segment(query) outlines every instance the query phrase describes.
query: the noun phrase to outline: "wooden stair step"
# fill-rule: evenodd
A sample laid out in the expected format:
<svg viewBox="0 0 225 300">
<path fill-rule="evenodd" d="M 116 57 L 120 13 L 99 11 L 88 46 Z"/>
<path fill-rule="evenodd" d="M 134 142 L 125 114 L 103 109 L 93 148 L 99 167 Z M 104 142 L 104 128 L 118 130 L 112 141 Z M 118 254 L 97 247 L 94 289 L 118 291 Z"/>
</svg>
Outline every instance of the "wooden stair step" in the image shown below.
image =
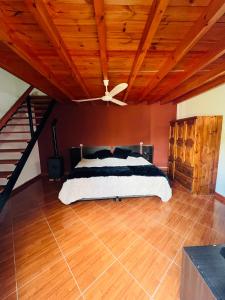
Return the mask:
<svg viewBox="0 0 225 300">
<path fill-rule="evenodd" d="M 11 143 L 24 142 L 28 142 L 31 140 L 25 139 L 17 139 L 13 140 L 0 140 L 0 143 Z"/>
<path fill-rule="evenodd" d="M 39 109 L 44 107 L 48 107 L 49 104 L 45 103 L 31 103 L 31 108 L 34 109 L 37 107 Z M 23 105 L 20 107 L 23 108 L 27 106 Z"/>
<path fill-rule="evenodd" d="M 41 95 L 43 96 L 39 95 L 32 95 L 31 94 L 30 99 L 50 99 L 50 100 L 52 99 L 48 96 L 45 96 Z"/>
<path fill-rule="evenodd" d="M 33 111 L 32 113 L 38 114 L 36 113 L 41 113 L 45 111 L 46 110 L 40 110 L 42 109 L 38 110 L 35 110 L 35 112 Z M 18 109 L 17 113 L 28 113 L 28 111 L 22 110 L 21 111 L 19 110 Z"/>
<path fill-rule="evenodd" d="M 0 164 L 13 164 L 13 165 L 17 164 L 18 160 L 16 159 L 0 159 Z"/>
<path fill-rule="evenodd" d="M 22 124 L 9 123 L 9 125 L 7 122 L 6 126 L 29 126 L 29 123 L 25 124 L 24 123 Z M 34 126 L 38 126 L 40 124 L 38 123 L 33 123 Z"/>
<path fill-rule="evenodd" d="M 0 136 L 2 134 L 15 134 L 13 133 L 17 134 L 17 133 L 21 134 L 25 133 L 26 134 L 30 133 L 30 131 L 3 131 L 5 132 L 0 132 Z"/>
<path fill-rule="evenodd" d="M 0 178 L 8 178 L 9 176 L 10 174 L 11 176 L 12 171 L 0 171 Z"/>
<path fill-rule="evenodd" d="M 11 152 L 16 153 L 20 153 L 24 152 L 25 149 L 24 149 L 18 148 L 20 149 L 0 149 L 0 153 L 13 153 Z"/>
<path fill-rule="evenodd" d="M 30 118 L 28 117 L 13 117 L 9 120 L 17 119 L 15 120 L 27 120 Z M 33 116 L 33 119 L 40 119 L 43 117 L 39 116 Z"/>
</svg>

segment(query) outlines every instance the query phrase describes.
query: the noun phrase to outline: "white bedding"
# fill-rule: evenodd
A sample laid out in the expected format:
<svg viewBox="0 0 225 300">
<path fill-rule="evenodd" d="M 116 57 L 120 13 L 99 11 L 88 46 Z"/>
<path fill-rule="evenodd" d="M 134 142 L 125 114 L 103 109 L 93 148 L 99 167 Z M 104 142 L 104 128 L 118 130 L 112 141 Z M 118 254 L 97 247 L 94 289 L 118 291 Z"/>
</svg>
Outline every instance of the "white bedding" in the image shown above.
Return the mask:
<svg viewBox="0 0 225 300">
<path fill-rule="evenodd" d="M 143 196 L 156 196 L 160 197 L 162 201 L 166 202 L 171 198 L 172 192 L 166 177 L 156 177 L 134 176 L 107 176 L 105 177 L 79 178 L 70 179 L 65 182 L 59 194 L 59 198 L 63 204 L 68 204 L 80 200 L 122 197 Z M 141 157 L 136 158 L 134 157 L 129 157 L 126 159 L 111 158 L 101 159 L 82 159 L 76 167 L 94 167 L 117 166 L 123 166 L 146 165 L 150 164 L 148 161 Z"/>
</svg>

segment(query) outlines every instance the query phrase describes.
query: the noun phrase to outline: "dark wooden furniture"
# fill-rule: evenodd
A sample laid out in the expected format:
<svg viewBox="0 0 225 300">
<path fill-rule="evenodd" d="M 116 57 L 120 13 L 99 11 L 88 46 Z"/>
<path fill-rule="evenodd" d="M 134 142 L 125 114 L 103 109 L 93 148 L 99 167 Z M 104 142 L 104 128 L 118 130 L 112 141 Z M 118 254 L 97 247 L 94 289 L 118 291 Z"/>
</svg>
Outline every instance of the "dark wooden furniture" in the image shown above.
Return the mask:
<svg viewBox="0 0 225 300">
<path fill-rule="evenodd" d="M 169 177 L 178 181 L 192 192 L 199 194 L 210 194 L 215 191 L 220 143 L 222 124 L 222 116 L 210 116 L 208 117 L 194 117 L 172 121 L 170 124 L 169 149 L 169 159 L 168 163 Z"/>
<path fill-rule="evenodd" d="M 180 299 L 183 300 L 209 300 L 218 299 L 222 300 L 225 299 L 225 245 L 219 245 L 215 246 L 204 246 L 188 247 L 184 248 L 183 252 L 183 256 L 182 265 Z"/>
<path fill-rule="evenodd" d="M 89 146 L 77 147 L 73 147 L 69 149 L 70 153 L 71 169 L 72 169 L 78 164 L 81 159 L 81 157 L 89 154 L 93 154 L 95 152 L 99 150 L 106 149 L 113 150 L 113 148 L 117 147 L 127 149 L 129 149 L 135 152 L 139 152 L 139 154 L 141 149 L 140 144 L 138 145 L 134 145 L 116 146 L 112 147 L 108 146 Z M 153 161 L 153 157 L 154 149 L 153 145 L 142 145 L 142 154 L 145 159 L 152 163 Z"/>
</svg>

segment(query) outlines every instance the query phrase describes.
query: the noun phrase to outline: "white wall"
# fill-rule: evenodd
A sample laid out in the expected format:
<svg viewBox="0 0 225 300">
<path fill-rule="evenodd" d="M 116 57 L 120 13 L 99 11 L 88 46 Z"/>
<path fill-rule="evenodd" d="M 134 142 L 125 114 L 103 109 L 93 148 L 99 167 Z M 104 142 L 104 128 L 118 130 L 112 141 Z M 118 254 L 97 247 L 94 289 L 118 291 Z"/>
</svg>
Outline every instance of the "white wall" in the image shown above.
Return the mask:
<svg viewBox="0 0 225 300">
<path fill-rule="evenodd" d="M 221 195 L 225 196 L 225 84 L 195 97 L 191 98 L 191 99 L 181 103 L 177 107 L 177 119 L 188 117 L 195 116 L 223 115 L 223 126 L 222 131 L 220 151 L 218 171 L 216 188 L 216 192 L 220 193 Z"/>
<path fill-rule="evenodd" d="M 12 75 L 6 71 L 0 68 L 0 119 L 16 101 L 20 96 L 29 86 L 28 84 L 23 81 Z"/>
<path fill-rule="evenodd" d="M 6 71 L 0 68 L 0 118 L 7 112 L 18 99 L 25 91 L 30 85 L 23 81 L 12 75 Z M 36 144 L 16 184 L 15 187 L 17 187 L 21 185 L 27 181 L 35 177 L 41 173 L 38 143 Z M 13 153 L 7 154 L 0 153 L 1 158 L 18 158 L 22 155 Z M 28 136 L 18 136 L 18 134 L 4 134 L 4 137 L 5 138 L 10 139 L 22 138 L 26 138 Z M 11 170 L 15 167 L 11 165 L 0 165 L 0 170 Z M 4 148 L 9 147 L 9 144 L 0 143 L 0 148 Z M 10 126 L 10 131 L 20 130 L 20 127 L 14 128 Z M 10 144 L 10 147 L 19 148 L 19 144 Z M 41 93 L 35 89 L 33 93 L 40 95 Z M 6 182 L 0 179 L 0 183 L 5 184 Z M 8 129 L 4 127 L 3 131 L 7 131 Z M 3 137 L 3 136 L 0 132 L 0 137 Z M 26 130 L 28 128 L 21 128 Z"/>
</svg>

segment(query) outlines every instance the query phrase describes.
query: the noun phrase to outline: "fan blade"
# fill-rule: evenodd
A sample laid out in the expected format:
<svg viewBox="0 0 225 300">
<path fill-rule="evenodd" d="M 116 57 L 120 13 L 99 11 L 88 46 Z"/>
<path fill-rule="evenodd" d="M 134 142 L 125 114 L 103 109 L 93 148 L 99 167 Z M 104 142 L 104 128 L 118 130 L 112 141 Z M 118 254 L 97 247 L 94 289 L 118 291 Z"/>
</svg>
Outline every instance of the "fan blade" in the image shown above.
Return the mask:
<svg viewBox="0 0 225 300">
<path fill-rule="evenodd" d="M 94 101 L 103 99 L 101 98 L 91 98 L 89 99 L 85 99 L 75 100 L 71 100 L 74 102 L 81 102 Z"/>
<path fill-rule="evenodd" d="M 109 93 L 112 97 L 113 97 L 122 91 L 127 88 L 128 84 L 126 83 L 123 83 L 119 84 L 112 89 Z"/>
<path fill-rule="evenodd" d="M 113 97 L 110 101 L 118 105 L 122 106 L 126 106 L 128 104 L 126 103 L 121 101 L 114 98 Z"/>
</svg>

